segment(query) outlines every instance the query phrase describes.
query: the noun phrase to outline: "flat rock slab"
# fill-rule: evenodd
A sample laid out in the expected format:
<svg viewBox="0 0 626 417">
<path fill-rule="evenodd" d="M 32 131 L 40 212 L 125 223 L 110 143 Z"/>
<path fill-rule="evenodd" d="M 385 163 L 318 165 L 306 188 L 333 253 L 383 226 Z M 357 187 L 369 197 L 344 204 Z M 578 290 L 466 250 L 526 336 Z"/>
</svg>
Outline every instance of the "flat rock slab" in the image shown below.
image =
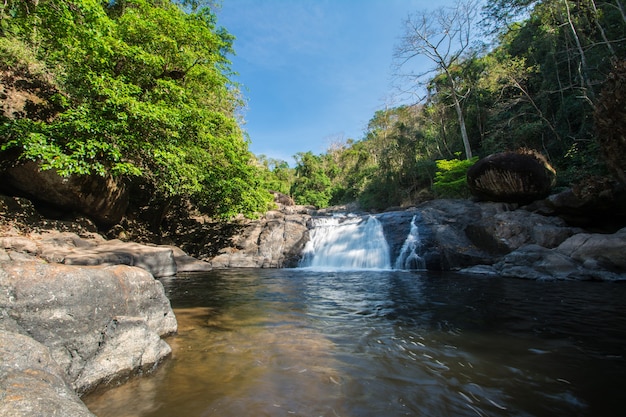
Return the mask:
<svg viewBox="0 0 626 417">
<path fill-rule="evenodd" d="M 172 249 L 168 247 L 142 245 L 135 243 L 128 243 L 117 240 L 103 242 L 95 246 L 89 247 L 57 247 L 47 248 L 41 252 L 43 258 L 53 261 L 60 261 L 67 265 L 80 265 L 84 266 L 105 265 L 123 265 L 136 266 L 146 270 L 156 277 L 172 276 L 176 274 L 177 268 Z"/>
<path fill-rule="evenodd" d="M 188 255 L 178 247 L 163 245 L 147 245 L 117 240 L 106 240 L 102 236 L 94 234 L 84 238 L 70 232 L 44 232 L 39 234 L 33 233 L 26 236 L 0 236 L 0 259 L 19 261 L 37 257 L 41 258 L 51 263 L 62 263 L 68 265 L 91 266 L 102 266 L 125 265 L 138 267 L 150 272 L 155 278 L 172 276 L 179 272 L 198 272 L 212 270 L 211 264 L 192 257 Z"/>
</svg>

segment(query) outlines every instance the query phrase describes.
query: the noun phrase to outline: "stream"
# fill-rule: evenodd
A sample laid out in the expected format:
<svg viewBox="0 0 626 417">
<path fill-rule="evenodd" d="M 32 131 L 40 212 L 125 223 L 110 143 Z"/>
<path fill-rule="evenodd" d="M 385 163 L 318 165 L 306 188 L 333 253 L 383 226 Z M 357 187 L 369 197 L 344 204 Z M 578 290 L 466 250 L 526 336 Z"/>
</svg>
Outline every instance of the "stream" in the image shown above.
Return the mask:
<svg viewBox="0 0 626 417">
<path fill-rule="evenodd" d="M 179 322 L 179 333 L 167 339 L 174 354 L 151 375 L 136 377 L 124 385 L 96 392 L 82 398 L 98 417 L 310 416 L 374 417 L 415 416 L 623 416 L 626 369 L 626 285 L 611 283 L 571 282 L 542 282 L 422 271 L 368 270 L 321 271 L 305 269 L 237 269 L 185 275 L 162 280 Z"/>
</svg>

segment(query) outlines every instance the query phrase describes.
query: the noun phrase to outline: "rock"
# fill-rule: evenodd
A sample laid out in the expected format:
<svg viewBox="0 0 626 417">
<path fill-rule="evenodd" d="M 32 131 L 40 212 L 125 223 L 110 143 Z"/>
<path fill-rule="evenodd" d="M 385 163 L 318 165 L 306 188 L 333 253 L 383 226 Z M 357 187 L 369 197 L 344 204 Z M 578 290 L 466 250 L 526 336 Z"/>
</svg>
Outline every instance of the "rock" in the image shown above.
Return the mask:
<svg viewBox="0 0 626 417">
<path fill-rule="evenodd" d="M 44 232 L 39 234 L 33 232 L 29 237 L 19 236 L 9 236 L 0 238 L 0 247 L 10 251 L 10 259 L 16 259 L 16 255 L 20 253 L 39 257 L 49 262 L 88 266 L 126 265 L 139 267 L 146 270 L 156 277 L 174 276 L 178 272 L 177 260 L 184 265 L 184 271 L 207 270 L 209 266 L 199 260 L 194 261 L 179 249 L 171 246 L 157 246 L 123 242 L 118 240 L 105 240 L 102 236 L 94 234 L 87 238 L 82 238 L 74 233 L 66 232 Z M 173 256 L 176 249 L 177 257 Z"/>
<path fill-rule="evenodd" d="M 557 215 L 565 220 L 568 224 L 580 227 L 592 228 L 603 232 L 614 232 L 626 226 L 626 186 L 615 183 L 605 178 L 588 178 L 571 188 L 548 197 L 545 202 L 552 214 Z"/>
<path fill-rule="evenodd" d="M 311 216 L 307 214 L 286 214 L 282 211 L 270 211 L 260 220 L 252 221 L 241 227 L 241 232 L 232 239 L 229 246 L 222 247 L 219 254 L 206 260 L 215 268 L 238 267 L 254 267 L 267 268 L 290 267 L 296 266 L 308 237 L 307 221 Z M 286 213 L 293 213 L 293 210 Z"/>
<path fill-rule="evenodd" d="M 548 217 L 521 209 L 516 209 L 513 204 L 482 202 L 478 203 L 467 200 L 434 200 L 421 204 L 417 208 L 399 212 L 389 212 L 376 216 L 382 223 L 386 238 L 390 247 L 391 259 L 395 259 L 409 231 L 413 218 L 417 222 L 423 251 L 420 255 L 426 262 L 426 268 L 433 270 L 450 270 L 470 267 L 476 265 L 492 265 L 505 255 L 527 244 L 536 244 L 548 248 L 554 248 L 581 230 L 569 226 L 559 217 Z"/>
<path fill-rule="evenodd" d="M 199 260 L 187 254 L 179 248 L 175 246 L 165 246 L 170 249 L 171 249 L 175 264 L 177 273 L 194 272 L 201 272 L 208 271 L 212 269 L 211 265 L 207 262 Z"/>
<path fill-rule="evenodd" d="M 273 194 L 275 203 L 280 204 L 284 206 L 293 206 L 296 204 L 295 203 L 291 197 L 280 192 L 276 191 L 270 191 L 271 194 Z"/>
<path fill-rule="evenodd" d="M 613 234 L 599 234 L 581 233 L 571 237 L 558 246 L 557 251 L 584 265 L 588 269 L 602 269 L 618 273 L 626 274 L 626 228 L 624 228 Z"/>
<path fill-rule="evenodd" d="M 421 214 L 417 211 L 408 210 L 404 211 L 390 211 L 376 216 L 376 217 L 382 225 L 385 238 L 390 249 L 390 259 L 395 260 L 399 255 L 402 247 L 410 231 L 412 222 L 415 217 L 418 224 L 421 220 Z"/>
<path fill-rule="evenodd" d="M 479 247 L 498 253 L 507 253 L 524 245 L 532 243 L 548 248 L 554 248 L 580 230 L 569 226 L 561 219 L 557 217 L 548 217 L 522 210 L 507 210 L 493 206 L 491 211 L 487 205 L 481 205 L 484 209 L 480 220 L 467 225 L 466 232 L 471 240 Z"/>
<path fill-rule="evenodd" d="M 87 391 L 99 385 L 117 381 L 139 372 L 150 371 L 167 356 L 172 352 L 170 346 L 161 339 L 158 334 L 149 328 L 144 317 L 115 316 L 105 328 L 96 354 L 85 364 L 84 369 L 73 384 L 82 392 Z"/>
<path fill-rule="evenodd" d="M 126 265 L 139 267 L 149 272 L 155 277 L 162 277 L 175 275 L 177 272 L 177 266 L 173 254 L 173 250 L 169 247 L 151 246 L 132 243 L 126 243 L 114 240 L 115 241 L 107 241 L 93 248 L 77 250 L 66 254 L 63 258 L 63 263 L 69 265 Z M 59 256 L 58 251 L 55 256 Z"/>
<path fill-rule="evenodd" d="M 58 88 L 51 75 L 31 67 L 27 69 L 18 69 L 13 66 L 12 70 L 0 69 L 0 116 L 13 120 L 25 118 L 40 121 L 51 121 L 63 109 L 58 100 L 53 99 L 63 93 Z"/>
<path fill-rule="evenodd" d="M 524 246 L 503 257 L 504 258 L 493 266 L 500 275 L 507 277 L 562 280 L 568 279 L 583 280 L 614 281 L 626 281 L 626 227 L 615 234 L 597 234 L 581 233 L 573 235 L 557 247 L 550 249 L 533 244 Z"/>
<path fill-rule="evenodd" d="M 422 215 L 418 224 L 420 237 L 425 251 L 422 255 L 429 270 L 448 270 L 461 268 L 479 264 L 491 264 L 496 259 L 489 251 L 479 247 L 471 241 L 466 232 L 467 226 L 480 220 L 483 215 L 481 206 L 468 200 L 433 200 L 418 206 L 417 211 Z"/>
<path fill-rule="evenodd" d="M 556 181 L 556 172 L 542 155 L 534 151 L 522 150 L 515 152 L 504 152 L 490 155 L 476 162 L 467 172 L 467 181 L 471 193 L 481 200 L 525 204 L 546 197 L 550 192 Z"/>
<path fill-rule="evenodd" d="M 162 284 L 143 269 L 126 266 L 100 267 L 82 267 L 34 262 L 0 263 L 0 317 L 8 318 L 14 330 L 19 328 L 50 350 L 50 354 L 73 389 L 79 393 L 87 392 L 101 383 L 126 376 L 130 373 L 152 370 L 153 366 L 169 354 L 169 347 L 159 337 L 176 332 L 177 324 L 168 300 L 165 296 Z"/>
<path fill-rule="evenodd" d="M 550 249 L 534 244 L 526 245 L 507 255 L 500 261 L 493 266 L 502 277 L 522 278 L 538 280 L 547 280 L 582 279 L 582 274 L 579 265 L 573 260 L 565 255 Z"/>
<path fill-rule="evenodd" d="M 110 177 L 73 175 L 66 178 L 62 177 L 54 170 L 41 170 L 38 162 L 28 161 L 23 163 L 19 163 L 0 174 L 0 182 L 4 190 L 10 193 L 23 195 L 37 202 L 40 206 L 56 212 L 57 217 L 62 212 L 79 212 L 94 220 L 100 227 L 107 228 L 113 226 L 121 220 L 128 205 L 128 193 L 123 183 Z"/>
<path fill-rule="evenodd" d="M 80 400 L 76 394 L 65 381 L 64 374 L 51 356 L 49 348 L 30 337 L 25 335 L 0 329 L 0 416 L 15 417 L 50 416 L 95 417 Z"/>
</svg>

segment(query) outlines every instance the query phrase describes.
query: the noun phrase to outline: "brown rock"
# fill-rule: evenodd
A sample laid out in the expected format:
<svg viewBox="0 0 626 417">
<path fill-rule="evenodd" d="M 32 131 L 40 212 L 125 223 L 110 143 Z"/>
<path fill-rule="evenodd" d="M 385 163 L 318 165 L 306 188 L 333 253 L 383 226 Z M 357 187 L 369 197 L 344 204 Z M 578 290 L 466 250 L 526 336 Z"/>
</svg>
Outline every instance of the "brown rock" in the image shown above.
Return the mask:
<svg viewBox="0 0 626 417">
<path fill-rule="evenodd" d="M 81 176 L 75 175 L 65 178 L 61 176 L 54 170 L 41 170 L 38 162 L 28 161 L 5 170 L 0 178 L 4 188 L 15 193 L 23 195 L 39 203 L 62 212 L 79 212 L 93 219 L 99 226 L 107 228 L 119 222 L 122 218 L 128 205 L 128 193 L 124 185 L 111 177 L 89 176 Z"/>
<path fill-rule="evenodd" d="M 467 171 L 467 180 L 469 188 L 472 194 L 481 200 L 525 204 L 546 197 L 550 192 L 556 181 L 556 173 L 544 157 L 533 151 L 522 150 L 515 152 L 504 152 L 490 155 L 480 160 Z"/>
</svg>

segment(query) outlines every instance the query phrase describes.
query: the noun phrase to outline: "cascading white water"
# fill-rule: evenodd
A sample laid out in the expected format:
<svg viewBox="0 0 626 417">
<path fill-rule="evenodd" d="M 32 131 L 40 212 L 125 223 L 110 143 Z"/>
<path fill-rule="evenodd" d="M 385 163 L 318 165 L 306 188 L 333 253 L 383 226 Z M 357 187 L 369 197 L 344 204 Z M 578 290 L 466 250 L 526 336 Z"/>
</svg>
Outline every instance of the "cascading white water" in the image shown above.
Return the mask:
<svg viewBox="0 0 626 417">
<path fill-rule="evenodd" d="M 324 269 L 391 269 L 389 247 L 383 233 L 382 225 L 373 215 L 366 218 L 354 216 L 337 216 L 335 217 L 313 219 L 314 225 L 310 232 L 310 239 L 305 246 L 300 267 L 306 267 Z"/>
<path fill-rule="evenodd" d="M 399 270 L 420 269 L 425 269 L 425 261 L 420 255 L 421 247 L 422 245 L 419 233 L 419 229 L 416 221 L 418 216 L 414 216 L 411 222 L 411 226 L 409 234 L 406 239 L 395 262 L 394 268 Z"/>
</svg>

